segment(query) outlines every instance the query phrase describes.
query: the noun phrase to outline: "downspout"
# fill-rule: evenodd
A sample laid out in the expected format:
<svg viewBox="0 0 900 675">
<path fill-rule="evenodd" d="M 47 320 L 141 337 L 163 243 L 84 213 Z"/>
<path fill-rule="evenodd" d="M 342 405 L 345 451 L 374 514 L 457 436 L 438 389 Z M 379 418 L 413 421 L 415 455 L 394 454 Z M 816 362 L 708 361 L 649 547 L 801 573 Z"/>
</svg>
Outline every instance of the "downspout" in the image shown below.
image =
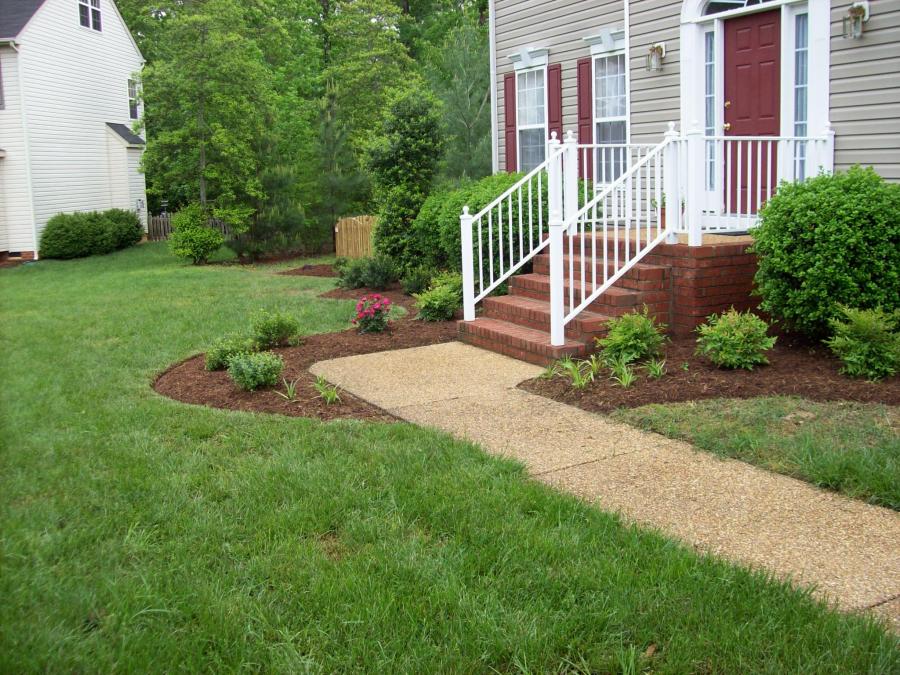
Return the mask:
<svg viewBox="0 0 900 675">
<path fill-rule="evenodd" d="M 492 173 L 499 173 L 499 168 L 498 115 L 496 58 L 495 11 L 495 0 L 489 0 L 488 4 L 489 10 L 489 40 L 490 62 L 490 91 L 491 113 L 491 141 L 492 163 Z"/>
<path fill-rule="evenodd" d="M 34 261 L 38 260 L 39 254 L 32 180 L 32 171 L 30 153 L 30 142 L 28 133 L 22 61 L 22 54 L 14 39 L 4 42 L 17 53 L 16 65 L 19 90 L 20 112 L 20 119 L 22 127 L 25 153 L 27 191 L 32 230 Z"/>
</svg>

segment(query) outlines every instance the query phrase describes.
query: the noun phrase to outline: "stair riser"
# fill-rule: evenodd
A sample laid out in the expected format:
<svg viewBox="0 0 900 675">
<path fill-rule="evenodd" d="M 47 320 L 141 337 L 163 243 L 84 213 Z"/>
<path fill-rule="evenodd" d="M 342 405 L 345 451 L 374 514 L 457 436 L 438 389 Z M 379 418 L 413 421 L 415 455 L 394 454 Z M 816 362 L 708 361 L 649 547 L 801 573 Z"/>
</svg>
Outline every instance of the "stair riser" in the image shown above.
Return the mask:
<svg viewBox="0 0 900 675">
<path fill-rule="evenodd" d="M 634 278 L 634 271 L 630 271 L 615 282 L 615 286 L 623 289 L 639 291 L 645 291 L 664 290 L 668 288 L 670 282 L 666 279 L 640 279 Z M 532 271 L 537 274 L 549 275 L 549 262 L 535 260 Z M 603 279 L 603 268 L 602 263 L 596 266 L 596 276 L 599 284 Z M 591 269 L 588 265 L 585 270 L 585 278 L 587 283 L 591 283 Z M 580 280 L 580 264 L 576 261 L 574 266 L 576 278 Z M 564 267 L 564 276 L 570 275 L 567 261 Z M 611 276 L 615 271 L 613 267 L 609 265 L 607 273 Z"/>
<path fill-rule="evenodd" d="M 468 330 L 461 321 L 459 335 L 462 342 L 541 366 L 546 366 L 566 355 L 577 357 L 586 356 L 589 350 L 588 346 L 548 348 L 544 345 L 517 343 L 503 338 L 507 336 L 500 336 Z"/>
<path fill-rule="evenodd" d="M 652 304 L 668 302 L 670 295 L 669 289 L 663 289 L 651 291 L 633 291 L 629 289 L 621 289 L 617 284 L 613 286 L 620 292 L 612 293 L 603 293 L 594 303 L 599 307 L 632 307 L 644 304 Z M 531 278 L 513 277 L 509 289 L 511 295 L 522 295 L 549 302 L 550 284 L 549 277 L 542 276 L 537 278 Z M 580 299 L 581 293 L 580 284 L 575 284 L 575 297 Z M 570 284 L 565 284 L 564 289 L 565 298 L 569 298 Z M 602 309 L 596 309 L 599 313 L 604 313 Z"/>
<path fill-rule="evenodd" d="M 670 277 L 670 268 L 663 266 L 646 264 L 642 262 L 634 266 L 622 276 L 622 280 L 651 281 L 664 282 Z M 549 274 L 549 254 L 541 254 L 534 258 L 534 272 L 541 274 Z M 610 276 L 616 271 L 615 256 L 607 256 L 606 267 Z M 603 262 L 602 251 L 598 251 L 598 257 L 594 264 L 598 275 L 602 275 L 604 265 Z M 580 275 L 580 265 L 582 257 L 578 251 L 572 257 L 574 267 Z M 586 251 L 585 262 L 586 273 L 590 273 L 592 264 L 590 253 Z M 570 257 L 565 253 L 564 258 L 564 269 L 568 270 Z M 620 267 L 624 262 L 624 257 L 620 257 L 619 262 Z"/>
<path fill-rule="evenodd" d="M 547 332 L 550 332 L 550 313 L 521 308 L 485 303 L 484 316 Z M 565 333 L 568 338 L 576 340 L 590 342 L 596 337 L 601 337 L 607 333 L 605 320 L 595 319 L 585 321 L 576 317 L 566 327 Z"/>
<path fill-rule="evenodd" d="M 641 309 L 646 304 L 651 314 L 657 317 L 659 321 L 667 322 L 670 306 L 668 294 L 663 293 L 664 299 L 658 299 L 654 302 L 638 299 L 634 300 L 632 304 L 620 305 L 613 305 L 606 302 L 603 295 L 585 308 L 589 311 L 603 314 L 610 317 L 617 317 Z M 531 288 L 517 287 L 510 287 L 510 294 L 542 301 L 549 302 L 549 290 L 544 291 Z"/>
</svg>

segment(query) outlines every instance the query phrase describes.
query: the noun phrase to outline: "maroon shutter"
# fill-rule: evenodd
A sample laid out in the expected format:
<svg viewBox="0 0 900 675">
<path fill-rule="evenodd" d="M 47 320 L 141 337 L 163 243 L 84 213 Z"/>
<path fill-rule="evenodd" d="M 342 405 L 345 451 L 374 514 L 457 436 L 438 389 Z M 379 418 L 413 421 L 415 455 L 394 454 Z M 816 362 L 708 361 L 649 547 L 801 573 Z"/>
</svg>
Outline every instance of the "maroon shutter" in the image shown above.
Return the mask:
<svg viewBox="0 0 900 675">
<path fill-rule="evenodd" d="M 577 66 L 577 101 L 578 123 L 578 143 L 583 144 L 591 144 L 593 136 L 593 105 L 592 82 L 592 58 L 586 58 L 578 61 Z M 592 164 L 593 160 L 592 153 L 582 153 L 579 159 L 579 176 L 583 178 L 590 178 L 593 174 Z M 583 165 L 586 159 L 587 167 Z"/>
<path fill-rule="evenodd" d="M 562 69 L 560 64 L 553 64 L 548 66 L 547 72 L 548 84 L 548 112 L 547 116 L 548 122 L 548 132 L 552 138 L 552 133 L 556 132 L 557 139 L 561 142 L 563 141 L 562 120 L 562 78 L 561 73 Z"/>
<path fill-rule="evenodd" d="M 506 170 L 511 173 L 517 171 L 517 142 L 516 119 L 516 84 L 515 73 L 504 75 L 504 80 L 505 142 Z"/>
</svg>

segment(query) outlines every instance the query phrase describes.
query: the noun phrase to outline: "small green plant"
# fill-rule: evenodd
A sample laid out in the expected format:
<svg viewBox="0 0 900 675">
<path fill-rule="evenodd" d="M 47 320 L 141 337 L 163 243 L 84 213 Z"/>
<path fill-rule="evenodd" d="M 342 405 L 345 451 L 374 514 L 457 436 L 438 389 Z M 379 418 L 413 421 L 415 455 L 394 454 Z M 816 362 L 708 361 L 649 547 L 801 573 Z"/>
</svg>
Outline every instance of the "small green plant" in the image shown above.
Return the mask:
<svg viewBox="0 0 900 675">
<path fill-rule="evenodd" d="M 658 355 L 666 339 L 664 332 L 667 327 L 663 324 L 657 324 L 655 317 L 649 316 L 649 310 L 645 304 L 642 311 L 635 311 L 611 320 L 607 323 L 608 331 L 606 337 L 597 339 L 596 344 L 602 351 L 603 358 L 608 362 L 614 359 L 622 359 L 629 363 Z"/>
<path fill-rule="evenodd" d="M 287 381 L 286 378 L 282 378 L 282 380 L 284 391 L 276 391 L 275 393 L 289 402 L 295 402 L 297 399 L 297 388 L 300 377 L 291 381 Z"/>
<path fill-rule="evenodd" d="M 228 373 L 232 380 L 242 389 L 250 391 L 265 387 L 276 386 L 284 365 L 281 357 L 271 352 L 252 352 L 237 354 L 231 357 L 228 364 Z"/>
<path fill-rule="evenodd" d="M 169 239 L 169 246 L 171 251 L 175 256 L 191 260 L 195 264 L 205 264 L 210 256 L 224 244 L 224 237 L 220 231 L 208 226 L 208 215 L 199 204 L 190 204 L 172 216 L 172 233 Z"/>
<path fill-rule="evenodd" d="M 690 367 L 689 363 L 685 361 L 681 365 L 681 370 L 685 372 L 689 371 Z"/>
<path fill-rule="evenodd" d="M 324 376 L 318 376 L 314 385 L 319 395 L 324 401 L 326 405 L 330 405 L 341 402 L 341 398 L 338 392 L 337 387 L 328 383 Z"/>
<path fill-rule="evenodd" d="M 360 333 L 382 332 L 388 328 L 389 322 L 388 318 L 391 306 L 391 299 L 377 294 L 372 294 L 361 297 L 356 306 L 356 313 L 351 322 L 358 327 Z"/>
<path fill-rule="evenodd" d="M 274 347 L 291 345 L 297 343 L 300 329 L 299 321 L 291 315 L 277 311 L 261 310 L 253 319 L 251 326 L 252 334 L 258 349 L 268 349 Z"/>
<path fill-rule="evenodd" d="M 397 267 L 389 257 L 380 254 L 373 257 L 354 259 L 340 265 L 335 264 L 335 269 L 339 276 L 338 284 L 344 289 L 369 288 L 375 290 L 384 290 L 391 284 L 398 280 L 399 274 Z"/>
<path fill-rule="evenodd" d="M 435 274 L 434 270 L 422 266 L 414 268 L 407 273 L 401 280 L 404 293 L 411 296 L 425 292 L 429 287 Z"/>
<path fill-rule="evenodd" d="M 627 358 L 623 355 L 606 360 L 606 363 L 610 369 L 611 373 L 610 379 L 617 383 L 624 388 L 630 387 L 636 380 L 636 375 Z"/>
<path fill-rule="evenodd" d="M 568 378 L 572 387 L 579 390 L 585 389 L 594 379 L 591 370 L 586 361 L 576 361 L 567 356 L 559 361 L 560 374 Z"/>
<path fill-rule="evenodd" d="M 754 366 L 768 364 L 768 360 L 764 353 L 774 346 L 776 338 L 767 336 L 768 325 L 764 320 L 750 312 L 742 313 L 733 308 L 719 315 L 713 315 L 708 318 L 707 323 L 698 327 L 697 353 L 706 357 L 717 367 L 733 369 L 738 368 L 752 370 Z"/>
<path fill-rule="evenodd" d="M 666 361 L 664 360 L 650 359 L 645 365 L 648 376 L 653 379 L 661 379 L 666 373 Z"/>
<path fill-rule="evenodd" d="M 900 310 L 889 313 L 881 309 L 867 310 L 854 309 L 841 306 L 840 311 L 842 316 L 831 320 L 830 324 L 833 335 L 826 342 L 831 351 L 843 362 L 841 372 L 854 377 L 863 377 L 873 381 L 892 376 L 900 372 Z"/>
<path fill-rule="evenodd" d="M 590 372 L 592 380 L 600 375 L 606 365 L 606 362 L 600 354 L 591 354 L 588 359 L 584 361 L 585 366 Z"/>
<path fill-rule="evenodd" d="M 425 292 L 415 295 L 418 311 L 418 318 L 427 321 L 446 321 L 452 319 L 459 306 L 459 300 L 453 289 L 449 286 L 437 286 Z"/>
<path fill-rule="evenodd" d="M 210 371 L 223 370 L 228 367 L 230 359 L 237 354 L 246 353 L 251 353 L 257 350 L 257 344 L 254 339 L 246 336 L 231 335 L 219 339 L 209 348 L 205 355 L 205 370 Z"/>
</svg>

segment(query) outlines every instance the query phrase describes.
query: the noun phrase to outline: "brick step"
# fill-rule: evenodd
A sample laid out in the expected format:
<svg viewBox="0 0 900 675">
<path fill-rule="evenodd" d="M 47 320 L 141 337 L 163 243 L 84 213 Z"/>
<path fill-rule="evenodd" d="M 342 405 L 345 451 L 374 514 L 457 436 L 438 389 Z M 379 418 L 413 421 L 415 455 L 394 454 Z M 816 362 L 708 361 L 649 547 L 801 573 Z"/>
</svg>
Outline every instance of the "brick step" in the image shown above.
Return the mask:
<svg viewBox="0 0 900 675">
<path fill-rule="evenodd" d="M 586 310 L 612 317 L 627 313 L 646 304 L 652 312 L 664 319 L 668 316 L 670 297 L 669 290 L 639 291 L 612 286 L 586 308 Z M 550 282 L 549 276 L 532 273 L 511 277 L 508 293 L 513 296 L 522 296 L 549 302 Z M 575 285 L 576 300 L 580 299 L 580 283 Z M 567 300 L 570 285 L 566 283 L 564 291 Z"/>
<path fill-rule="evenodd" d="M 664 266 L 638 263 L 624 274 L 616 283 L 616 287 L 640 291 L 663 290 L 669 288 L 670 269 Z M 590 281 L 593 265 L 598 281 L 602 282 L 604 265 L 602 256 L 602 252 L 598 252 L 598 260 L 592 265 L 590 255 L 586 254 L 585 273 L 586 280 Z M 533 267 L 533 272 L 538 274 L 549 275 L 549 254 L 540 254 L 534 258 Z M 576 254 L 570 259 L 574 268 L 576 277 L 580 278 L 581 268 L 581 254 Z M 613 256 L 608 256 L 606 268 L 609 277 L 617 272 Z M 565 272 L 568 276 L 570 261 L 569 256 L 565 254 L 563 262 Z"/>
<path fill-rule="evenodd" d="M 548 332 L 550 328 L 550 307 L 549 302 L 523 296 L 508 296 L 487 297 L 484 301 L 484 316 Z M 579 341 L 590 342 L 593 338 L 605 335 L 607 331 L 606 324 L 611 317 L 590 311 L 583 311 L 566 325 L 566 336 Z"/>
<path fill-rule="evenodd" d="M 460 338 L 463 342 L 532 363 L 546 365 L 566 355 L 583 357 L 592 349 L 588 343 L 567 338 L 563 346 L 550 346 L 550 333 L 489 317 L 480 317 L 471 322 L 459 321 L 458 326 Z"/>
</svg>

